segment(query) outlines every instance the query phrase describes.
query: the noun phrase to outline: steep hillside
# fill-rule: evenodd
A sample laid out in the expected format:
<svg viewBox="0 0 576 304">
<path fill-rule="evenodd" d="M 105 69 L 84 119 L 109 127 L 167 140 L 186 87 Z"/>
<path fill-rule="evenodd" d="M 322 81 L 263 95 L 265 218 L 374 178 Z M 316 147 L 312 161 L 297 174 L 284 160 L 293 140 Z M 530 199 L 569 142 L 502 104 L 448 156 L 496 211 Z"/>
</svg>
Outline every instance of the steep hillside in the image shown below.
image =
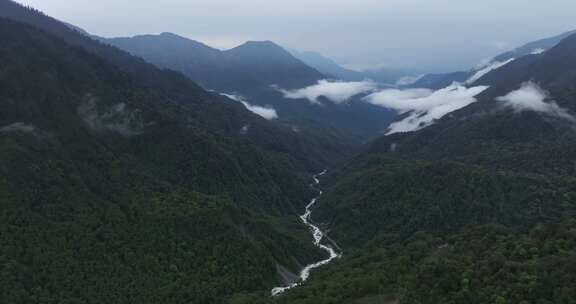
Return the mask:
<svg viewBox="0 0 576 304">
<path fill-rule="evenodd" d="M 343 67 L 333 60 L 317 52 L 305 51 L 289 50 L 292 55 L 297 58 L 301 60 L 308 65 L 316 69 L 322 73 L 332 78 L 340 79 L 348 81 L 361 81 L 366 79 L 366 76 L 361 72 L 350 70 Z"/>
<path fill-rule="evenodd" d="M 498 67 L 502 64 L 521 58 L 525 56 L 542 54 L 560 43 L 564 39 L 576 33 L 576 31 L 569 31 L 556 36 L 530 42 L 511 51 L 503 53 L 494 57 L 487 63 L 481 67 L 475 68 L 468 71 L 464 71 L 440 74 L 430 74 L 426 75 L 410 86 L 415 87 L 420 87 L 434 89 L 439 89 L 447 86 L 456 81 L 457 82 L 463 83 L 470 79 L 475 81 L 478 80 L 472 76 L 478 73 L 484 73 L 483 70 L 488 71 L 492 67 Z M 493 84 L 498 84 L 498 82 L 493 82 Z"/>
<path fill-rule="evenodd" d="M 328 189 L 319 204 L 316 220 L 324 224 L 330 235 L 344 250 L 345 256 L 337 265 L 316 275 L 311 283 L 287 295 L 285 303 L 374 303 L 390 301 L 404 303 L 567 303 L 576 297 L 574 264 L 576 251 L 573 219 L 576 214 L 576 157 L 575 92 L 576 36 L 570 36 L 543 54 L 529 55 L 487 75 L 485 80 L 494 85 L 481 96 L 479 101 L 449 115 L 431 126 L 415 132 L 396 134 L 380 138 L 368 150 L 331 175 Z"/>
<path fill-rule="evenodd" d="M 568 37 L 576 34 L 576 30 L 574 31 L 569 31 L 556 36 L 542 39 L 536 41 L 530 42 L 515 49 L 511 51 L 496 56 L 493 60 L 503 62 L 510 59 L 515 58 L 519 58 L 528 55 L 533 54 L 537 54 L 542 53 L 556 46 L 559 42 Z"/>
<path fill-rule="evenodd" d="M 210 47 L 198 42 L 170 33 L 164 33 L 160 35 L 145 35 L 128 38 L 122 38 L 100 39 L 104 42 L 118 47 L 144 59 L 158 66 L 179 71 L 209 89 L 225 92 L 241 91 L 247 88 L 268 88 L 271 84 L 289 88 L 300 87 L 312 84 L 319 80 L 324 78 L 324 76 L 295 58 L 279 46 L 270 41 L 256 42 L 248 42 L 231 50 L 221 51 Z"/>
<path fill-rule="evenodd" d="M 330 128 L 336 130 L 335 135 L 340 134 L 342 143 L 350 138 L 357 138 L 356 144 L 380 134 L 387 126 L 394 115 L 392 111 L 360 102 L 340 105 L 329 102 L 322 106 L 311 104 L 307 99 L 295 100 L 287 100 L 278 89 L 298 89 L 314 85 L 320 80 L 328 77 L 308 66 L 271 41 L 249 42 L 235 48 L 224 51 L 214 49 L 192 40 L 172 34 L 165 33 L 160 35 L 149 35 L 124 38 L 101 39 L 106 43 L 119 47 L 160 67 L 172 69 L 181 72 L 209 89 L 241 97 L 249 103 L 272 108 L 277 114 L 279 120 L 299 128 L 305 128 L 301 121 L 309 121 L 319 125 L 323 128 Z"/>
<path fill-rule="evenodd" d="M 1 215 L 0 234 L 4 245 L 0 255 L 2 290 L 0 300 L 7 303 L 47 302 L 124 303 L 136 300 L 141 303 L 188 303 L 192 301 L 216 303 L 241 292 L 265 292 L 279 280 L 276 272 L 280 264 L 294 272 L 305 262 L 318 257 L 309 243 L 309 234 L 299 224 L 296 216 L 310 196 L 306 165 L 286 152 L 281 152 L 283 146 L 298 145 L 283 140 L 282 136 L 273 141 L 261 140 L 270 135 L 260 134 L 259 125 L 266 126 L 290 139 L 290 133 L 244 111 L 241 107 L 224 115 L 242 115 L 254 129 L 241 132 L 241 126 L 234 126 L 233 117 L 228 122 L 230 130 L 215 131 L 220 123 L 205 127 L 194 108 L 176 101 L 159 89 L 150 87 L 102 59 L 29 26 L 1 19 L 0 32 L 0 188 Z M 213 100 L 214 104 L 222 103 L 226 109 L 228 101 Z"/>
<path fill-rule="evenodd" d="M 303 162 L 311 171 L 315 172 L 326 166 L 339 160 L 352 150 L 351 142 L 334 130 L 328 133 L 323 133 L 316 130 L 311 135 L 304 132 L 294 133 L 290 125 L 271 124 L 251 114 L 243 107 L 237 103 L 218 94 L 207 92 L 182 74 L 173 71 L 160 69 L 115 47 L 102 43 L 91 38 L 63 23 L 31 8 L 26 8 L 10 0 L 0 0 L 0 16 L 32 25 L 60 38 L 70 45 L 77 46 L 93 54 L 118 67 L 143 85 L 157 89 L 168 98 L 179 104 L 187 107 L 189 114 L 195 117 L 189 121 L 200 128 L 234 137 L 240 137 L 266 149 L 275 149 L 281 153 L 287 153 Z M 248 126 L 251 132 L 244 134 L 238 131 Z"/>
</svg>

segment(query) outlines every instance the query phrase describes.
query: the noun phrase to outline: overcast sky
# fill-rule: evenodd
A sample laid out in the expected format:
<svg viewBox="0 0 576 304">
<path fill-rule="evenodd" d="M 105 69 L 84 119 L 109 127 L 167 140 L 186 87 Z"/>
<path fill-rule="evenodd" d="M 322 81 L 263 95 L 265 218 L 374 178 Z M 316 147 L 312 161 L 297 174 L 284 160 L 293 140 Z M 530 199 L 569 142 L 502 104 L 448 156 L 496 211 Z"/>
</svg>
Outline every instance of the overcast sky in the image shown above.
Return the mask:
<svg viewBox="0 0 576 304">
<path fill-rule="evenodd" d="M 81 27 L 94 34 L 107 37 L 149 33 L 172 32 L 221 48 L 229 48 L 248 40 L 271 40 L 285 46 L 297 49 L 318 51 L 345 65 L 358 68 L 382 66 L 419 68 L 427 70 L 447 71 L 469 67 L 496 54 L 532 40 L 554 35 L 576 28 L 576 0 L 288 0 L 34 0 L 17 0 L 41 10 L 50 15 Z"/>
</svg>

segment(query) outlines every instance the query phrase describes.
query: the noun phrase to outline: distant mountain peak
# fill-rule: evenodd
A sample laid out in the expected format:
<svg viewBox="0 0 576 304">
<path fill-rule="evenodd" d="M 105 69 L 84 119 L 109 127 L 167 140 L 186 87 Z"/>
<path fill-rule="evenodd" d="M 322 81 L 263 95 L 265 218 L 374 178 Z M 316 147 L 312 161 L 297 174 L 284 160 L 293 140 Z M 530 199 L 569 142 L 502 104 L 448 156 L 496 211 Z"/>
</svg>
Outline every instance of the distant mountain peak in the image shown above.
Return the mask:
<svg viewBox="0 0 576 304">
<path fill-rule="evenodd" d="M 163 32 L 159 35 L 162 36 L 175 37 L 182 38 L 184 38 L 176 34 L 169 32 Z"/>
<path fill-rule="evenodd" d="M 265 40 L 261 41 L 247 41 L 243 44 L 240 46 L 261 46 L 276 47 L 281 48 L 281 47 L 272 41 L 268 40 Z"/>
<path fill-rule="evenodd" d="M 227 51 L 235 52 L 233 51 L 257 51 L 274 52 L 278 53 L 279 52 L 289 54 L 286 50 L 277 44 L 271 41 L 268 40 L 264 41 L 248 41 L 236 47 Z"/>
</svg>

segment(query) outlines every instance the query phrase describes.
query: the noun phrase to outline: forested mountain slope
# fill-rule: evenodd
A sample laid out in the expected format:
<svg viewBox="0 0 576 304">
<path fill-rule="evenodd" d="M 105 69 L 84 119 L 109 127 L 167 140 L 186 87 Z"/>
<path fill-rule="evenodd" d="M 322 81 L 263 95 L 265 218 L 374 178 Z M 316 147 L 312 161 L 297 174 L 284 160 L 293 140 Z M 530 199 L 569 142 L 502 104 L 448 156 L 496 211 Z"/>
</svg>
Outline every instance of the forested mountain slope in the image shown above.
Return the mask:
<svg viewBox="0 0 576 304">
<path fill-rule="evenodd" d="M 306 65 L 281 47 L 270 41 L 248 42 L 230 50 L 220 51 L 193 40 L 191 40 L 168 32 L 158 35 L 144 35 L 127 38 L 99 38 L 105 43 L 116 46 L 157 66 L 181 72 L 211 90 L 238 96 L 253 104 L 272 107 L 278 114 L 279 120 L 300 128 L 316 123 L 322 128 L 332 128 L 342 135 L 342 140 L 349 140 L 350 137 L 359 139 L 357 143 L 378 136 L 388 125 L 394 115 L 392 111 L 359 101 L 343 104 L 336 104 L 326 99 L 320 104 L 313 104 L 307 99 L 294 100 L 285 98 L 279 89 L 299 89 L 314 85 L 326 78 L 331 78 Z"/>
<path fill-rule="evenodd" d="M 271 85 L 276 85 L 286 88 L 297 88 L 313 84 L 326 77 L 322 74 L 295 58 L 282 48 L 270 41 L 249 42 L 229 50 L 221 51 L 198 42 L 170 33 L 164 33 L 159 35 L 144 35 L 127 38 L 118 38 L 102 39 L 102 41 L 118 47 L 159 66 L 182 72 L 205 87 L 214 90 L 226 92 L 241 91 L 247 88 L 265 88 Z"/>
<path fill-rule="evenodd" d="M 293 155 L 283 148 L 298 149 L 299 139 L 284 129 L 247 112 L 240 106 L 225 100 L 206 100 L 216 107 L 222 104 L 220 122 L 205 127 L 196 107 L 175 100 L 174 96 L 145 83 L 104 60 L 33 27 L 2 19 L 0 23 L 0 215 L 0 236 L 3 245 L 0 254 L 1 301 L 8 303 L 46 302 L 51 303 L 126 303 L 136 301 L 140 303 L 218 303 L 242 292 L 265 292 L 278 281 L 277 268 L 280 264 L 295 272 L 304 263 L 317 257 L 309 242 L 309 236 L 295 218 L 311 194 L 307 174 L 316 168 L 306 163 L 307 154 Z M 240 133 L 246 123 L 254 128 Z"/>
<path fill-rule="evenodd" d="M 316 171 L 324 167 L 329 163 L 336 161 L 351 150 L 350 140 L 328 127 L 314 129 L 308 134 L 309 128 L 302 127 L 300 133 L 292 132 L 292 125 L 287 125 L 282 128 L 259 119 L 247 111 L 240 105 L 218 94 L 207 92 L 188 78 L 181 74 L 173 71 L 160 69 L 115 47 L 99 42 L 61 22 L 33 9 L 24 7 L 10 0 L 0 0 L 0 16 L 32 25 L 60 38 L 70 45 L 78 46 L 116 66 L 143 85 L 155 88 L 160 91 L 168 98 L 179 104 L 186 105 L 194 119 L 190 119 L 190 123 L 194 123 L 201 128 L 235 137 L 239 136 L 239 130 L 248 125 L 252 131 L 241 137 L 251 140 L 253 144 L 281 150 L 305 162 Z M 278 131 L 283 133 L 283 140 L 279 140 Z"/>
<path fill-rule="evenodd" d="M 576 240 L 574 217 L 576 213 L 576 128 L 575 59 L 576 35 L 568 37 L 547 52 L 524 57 L 490 74 L 492 87 L 481 95 L 478 102 L 448 115 L 433 125 L 415 132 L 396 134 L 380 138 L 367 150 L 329 177 L 329 187 L 319 204 L 316 220 L 325 224 L 332 238 L 342 246 L 345 253 L 343 260 L 330 269 L 322 271 L 307 285 L 288 294 L 284 301 L 288 303 L 378 303 L 387 301 L 407 303 L 570 303 L 576 296 L 575 282 Z M 516 92 L 513 103 L 506 97 L 511 92 Z"/>
</svg>

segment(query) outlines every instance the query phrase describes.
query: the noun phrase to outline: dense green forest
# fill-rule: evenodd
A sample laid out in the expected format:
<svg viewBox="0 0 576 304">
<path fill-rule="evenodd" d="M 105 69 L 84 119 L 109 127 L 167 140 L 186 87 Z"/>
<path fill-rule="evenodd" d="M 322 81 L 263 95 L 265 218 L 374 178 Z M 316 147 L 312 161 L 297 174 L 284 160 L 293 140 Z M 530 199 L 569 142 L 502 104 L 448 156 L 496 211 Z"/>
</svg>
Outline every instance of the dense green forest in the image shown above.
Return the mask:
<svg viewBox="0 0 576 304">
<path fill-rule="evenodd" d="M 323 223 L 344 250 L 344 258 L 332 266 L 318 271 L 307 284 L 288 293 L 280 303 L 397 303 L 509 303 L 572 303 L 576 296 L 575 282 L 576 240 L 574 216 L 576 211 L 576 179 L 570 176 L 557 177 L 520 173 L 456 162 L 398 159 L 386 154 L 376 155 L 360 157 L 343 170 L 343 176 L 332 177 L 336 181 L 321 201 L 316 220 Z"/>
<path fill-rule="evenodd" d="M 32 27 L 7 20 L 0 20 L 0 201 L 0 278 L 1 284 L 0 303 L 219 303 L 238 293 L 265 291 L 281 281 L 276 269 L 281 266 L 296 272 L 301 265 L 320 256 L 310 243 L 310 236 L 295 217 L 313 193 L 308 187 L 309 174 L 328 159 L 298 149 L 306 144 L 306 140 L 249 113 L 229 101 L 215 99 L 201 106 L 177 102 L 158 88 L 149 86 L 106 61 Z M 203 126 L 197 107 L 210 108 L 214 111 L 232 111 L 211 126 Z M 238 132 L 244 124 L 253 124 L 254 137 L 249 138 Z M 270 131 L 277 131 L 285 137 L 272 137 Z"/>
<path fill-rule="evenodd" d="M 572 35 L 544 54 L 527 56 L 485 76 L 479 81 L 494 85 L 479 97 L 480 101 L 451 114 L 421 131 L 386 136 L 374 141 L 367 150 L 333 172 L 325 181 L 328 187 L 318 206 L 315 217 L 344 250 L 344 257 L 333 266 L 318 271 L 306 285 L 291 291 L 277 302 L 284 303 L 543 303 L 576 303 L 576 241 L 575 237 L 576 193 L 576 140 L 573 120 L 550 112 L 518 111 L 503 106 L 496 98 L 520 87 L 524 81 L 533 80 L 547 90 L 556 103 L 569 114 L 576 109 L 575 62 L 576 36 Z"/>
<path fill-rule="evenodd" d="M 394 303 L 490 303 L 528 303 L 549 304 L 553 303 L 572 304 L 576 296 L 576 224 L 573 219 L 561 223 L 535 226 L 524 233 L 499 225 L 482 225 L 465 228 L 456 233 L 441 236 L 420 231 L 407 239 L 393 233 L 376 237 L 362 249 L 349 251 L 345 258 L 332 267 L 319 271 L 308 284 L 292 291 L 278 303 L 355 303 L 359 304 Z"/>
<path fill-rule="evenodd" d="M 544 54 L 527 55 L 479 80 L 492 86 L 476 102 L 419 131 L 380 137 L 350 160 L 360 141 L 326 124 L 308 120 L 268 121 L 247 111 L 241 104 L 204 90 L 182 74 L 156 67 L 36 11 L 7 0 L 0 0 L 0 303 L 102 303 L 361 304 L 512 303 L 529 304 L 576 304 L 576 142 L 574 120 L 566 118 L 576 111 L 576 36 L 570 36 Z M 272 299 L 270 288 L 286 283 L 291 274 L 325 255 L 312 245 L 310 233 L 297 217 L 315 192 L 309 187 L 310 175 L 326 168 L 332 168 L 322 182 L 324 192 L 312 217 L 338 245 L 344 256 L 329 266 L 314 271 L 308 282 Z M 532 80 L 545 88 L 567 115 L 510 109 L 500 105 L 497 98 Z"/>
</svg>

